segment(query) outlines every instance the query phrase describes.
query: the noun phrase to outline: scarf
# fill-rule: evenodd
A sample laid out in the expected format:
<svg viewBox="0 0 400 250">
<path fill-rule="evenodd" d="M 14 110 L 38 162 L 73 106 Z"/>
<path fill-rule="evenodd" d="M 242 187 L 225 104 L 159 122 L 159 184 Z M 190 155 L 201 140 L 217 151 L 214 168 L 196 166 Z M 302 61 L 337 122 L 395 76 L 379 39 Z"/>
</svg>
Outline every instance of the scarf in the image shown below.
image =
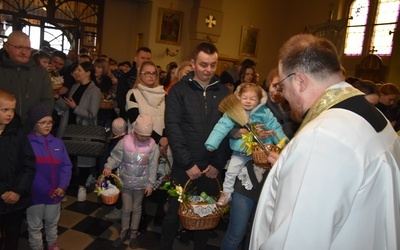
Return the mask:
<svg viewBox="0 0 400 250">
<path fill-rule="evenodd" d="M 135 97 L 140 114 L 149 114 L 152 116 L 154 123 L 154 127 L 153 129 L 157 134 L 162 135 L 163 130 L 165 126 L 164 120 L 165 106 L 165 91 L 161 85 L 154 88 L 150 88 L 145 86 L 139 83 L 137 88 L 133 89 L 133 93 Z"/>
</svg>

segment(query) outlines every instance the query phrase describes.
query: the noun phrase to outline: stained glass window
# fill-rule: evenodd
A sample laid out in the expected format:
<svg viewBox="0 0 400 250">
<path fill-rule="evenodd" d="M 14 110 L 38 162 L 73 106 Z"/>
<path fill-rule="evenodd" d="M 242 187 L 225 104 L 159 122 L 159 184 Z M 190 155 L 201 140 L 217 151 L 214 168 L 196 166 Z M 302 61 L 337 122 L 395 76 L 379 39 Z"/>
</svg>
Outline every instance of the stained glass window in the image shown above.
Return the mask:
<svg viewBox="0 0 400 250">
<path fill-rule="evenodd" d="M 350 7 L 348 26 L 346 36 L 344 54 L 347 56 L 361 56 L 365 50 L 368 54 L 373 53 L 382 56 L 390 56 L 392 51 L 393 37 L 393 33 L 396 28 L 396 24 L 399 14 L 400 0 L 375 0 L 377 8 L 376 12 L 371 10 L 369 0 L 354 0 Z M 369 18 L 370 13 L 375 13 L 373 18 Z M 368 20 L 374 20 L 374 23 L 368 23 Z M 372 34 L 370 38 L 366 37 L 366 34 Z M 364 50 L 364 47 L 368 49 Z"/>
<path fill-rule="evenodd" d="M 375 54 L 383 56 L 390 56 L 392 51 L 393 37 L 393 33 L 396 28 L 396 23 L 398 18 L 399 12 L 400 1 L 396 0 L 380 0 L 379 3 L 375 20 L 373 33 L 372 36 L 371 49 L 373 48 Z"/>
<path fill-rule="evenodd" d="M 362 51 L 365 33 L 368 16 L 369 6 L 369 0 L 355 0 L 351 5 L 349 15 L 348 27 L 346 35 L 344 55 L 353 55 L 358 56 L 362 54 Z"/>
</svg>

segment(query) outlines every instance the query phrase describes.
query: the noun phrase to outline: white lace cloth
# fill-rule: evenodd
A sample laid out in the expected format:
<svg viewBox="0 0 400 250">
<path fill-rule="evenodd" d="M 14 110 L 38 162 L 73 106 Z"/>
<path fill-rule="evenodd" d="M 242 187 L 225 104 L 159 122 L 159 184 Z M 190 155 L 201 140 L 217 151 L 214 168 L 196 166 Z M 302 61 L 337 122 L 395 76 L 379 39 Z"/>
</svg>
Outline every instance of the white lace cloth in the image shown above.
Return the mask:
<svg viewBox="0 0 400 250">
<path fill-rule="evenodd" d="M 250 179 L 247 168 L 245 166 L 241 171 L 238 176 L 238 179 L 242 182 L 242 186 L 244 186 L 247 190 L 251 190 L 253 187 L 253 185 Z M 255 166 L 253 168 L 257 178 L 259 182 L 262 180 L 262 175 L 265 171 L 266 170 Z M 258 177 L 261 176 L 261 179 Z"/>
<path fill-rule="evenodd" d="M 205 200 L 200 196 L 193 196 L 188 200 L 190 200 L 193 211 L 193 212 L 201 217 L 205 217 L 205 216 L 214 214 L 214 212 L 217 208 L 218 207 L 214 204 L 198 204 L 200 205 L 196 204 L 200 202 L 205 202 Z"/>
<path fill-rule="evenodd" d="M 107 189 L 101 191 L 100 194 L 106 196 L 111 196 L 119 193 L 120 191 L 117 187 L 113 185 L 114 186 Z"/>
</svg>

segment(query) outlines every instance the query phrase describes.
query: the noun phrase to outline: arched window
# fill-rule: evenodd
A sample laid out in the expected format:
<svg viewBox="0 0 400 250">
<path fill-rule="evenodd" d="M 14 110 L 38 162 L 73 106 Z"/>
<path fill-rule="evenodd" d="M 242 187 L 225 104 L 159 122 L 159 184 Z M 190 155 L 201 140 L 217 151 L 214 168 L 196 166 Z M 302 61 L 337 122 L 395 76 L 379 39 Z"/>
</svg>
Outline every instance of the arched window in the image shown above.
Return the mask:
<svg viewBox="0 0 400 250">
<path fill-rule="evenodd" d="M 398 19 L 399 14 L 400 0 L 380 0 L 378 4 L 377 12 L 375 16 L 375 19 L 373 31 L 371 39 L 372 40 L 371 45 L 374 50 L 376 50 L 376 54 L 383 56 L 390 56 L 392 52 L 393 37 L 393 33 L 396 28 L 396 24 Z"/>
<path fill-rule="evenodd" d="M 391 56 L 393 43 L 393 34 L 399 17 L 400 7 L 400 0 L 356 0 L 350 5 L 348 27 L 347 29 L 344 53 L 347 56 L 364 56 L 371 53 L 382 56 Z"/>
<path fill-rule="evenodd" d="M 348 26 L 346 34 L 345 47 L 344 55 L 356 55 L 358 56 L 362 54 L 363 43 L 364 41 L 365 33 L 367 22 L 369 7 L 369 0 L 355 0 L 350 6 Z"/>
<path fill-rule="evenodd" d="M 77 50 L 83 47 L 95 52 L 99 49 L 98 38 L 101 32 L 101 28 L 102 12 L 104 4 L 104 0 L 59 0 L 55 1 L 41 0 L 0 0 L 0 46 L 1 48 L 5 40 L 14 29 L 21 30 L 30 36 L 31 42 L 31 46 L 36 49 L 39 49 L 41 44 L 45 41 L 49 43 L 52 48 L 66 52 L 71 49 Z"/>
</svg>

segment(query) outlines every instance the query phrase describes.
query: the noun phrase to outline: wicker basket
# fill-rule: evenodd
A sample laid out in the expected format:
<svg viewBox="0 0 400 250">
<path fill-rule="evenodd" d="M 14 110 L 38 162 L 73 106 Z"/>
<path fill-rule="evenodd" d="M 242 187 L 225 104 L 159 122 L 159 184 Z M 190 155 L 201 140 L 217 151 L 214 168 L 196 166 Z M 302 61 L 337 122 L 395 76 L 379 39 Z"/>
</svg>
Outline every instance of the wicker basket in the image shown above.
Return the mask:
<svg viewBox="0 0 400 250">
<path fill-rule="evenodd" d="M 112 205 L 116 203 L 119 197 L 120 193 L 119 193 L 112 195 L 108 196 L 104 195 L 101 194 L 102 202 L 107 205 Z M 111 174 L 110 177 L 114 179 L 115 183 L 119 190 L 121 190 L 122 181 L 121 180 L 117 175 L 113 174 Z M 103 175 L 101 175 L 98 180 L 97 184 L 100 186 L 104 180 L 105 176 Z"/>
<path fill-rule="evenodd" d="M 255 145 L 254 147 L 253 145 L 253 160 L 255 165 L 261 168 L 267 169 L 271 169 L 272 165 L 269 163 L 267 159 L 268 157 L 266 153 L 259 145 Z M 281 149 L 271 144 L 266 144 L 264 145 L 268 151 L 280 153 Z"/>
<path fill-rule="evenodd" d="M 100 107 L 100 109 L 112 109 L 113 107 L 113 102 L 111 101 L 101 100 Z"/>
<path fill-rule="evenodd" d="M 223 212 L 218 205 L 216 208 L 213 212 L 214 213 L 203 217 L 201 217 L 194 212 L 190 202 L 184 202 L 180 204 L 178 212 L 181 222 L 182 226 L 186 229 L 191 230 L 205 230 L 212 229 L 218 226 L 219 221 L 223 213 Z M 183 189 L 183 195 L 185 192 L 187 187 L 191 180 L 189 179 L 186 183 Z M 221 191 L 220 183 L 216 177 L 215 179 L 219 189 Z M 198 203 L 199 206 L 202 203 Z M 207 202 L 203 204 L 208 204 Z"/>
<path fill-rule="evenodd" d="M 54 90 L 58 90 L 62 88 L 64 86 L 61 84 L 52 84 L 52 89 Z"/>
<path fill-rule="evenodd" d="M 104 204 L 108 205 L 112 205 L 116 203 L 119 197 L 119 193 L 117 194 L 108 196 L 104 195 L 101 195 L 102 201 Z"/>
</svg>

